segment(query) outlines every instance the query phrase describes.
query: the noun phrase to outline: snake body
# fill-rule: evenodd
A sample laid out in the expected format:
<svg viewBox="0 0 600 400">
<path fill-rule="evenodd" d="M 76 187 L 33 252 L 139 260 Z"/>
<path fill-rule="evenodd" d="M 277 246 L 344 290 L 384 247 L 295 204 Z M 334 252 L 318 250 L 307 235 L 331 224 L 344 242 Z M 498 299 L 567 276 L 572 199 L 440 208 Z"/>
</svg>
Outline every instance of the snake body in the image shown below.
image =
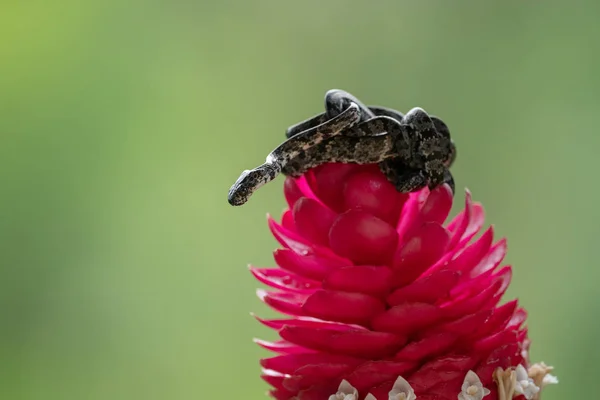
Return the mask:
<svg viewBox="0 0 600 400">
<path fill-rule="evenodd" d="M 343 135 L 332 138 L 312 147 L 289 161 L 282 172 L 286 175 L 293 176 L 299 176 L 312 168 L 329 162 L 340 163 L 370 164 L 379 163 L 398 156 L 399 151 L 407 155 L 410 151 L 408 147 L 401 145 L 408 143 L 404 140 L 397 139 L 404 134 L 401 124 L 395 119 L 388 117 L 379 117 L 361 123 L 354 127 L 346 130 Z"/>
<path fill-rule="evenodd" d="M 366 106 L 352 95 L 342 90 L 335 89 L 327 92 L 325 96 L 325 112 L 289 127 L 285 133 L 289 139 L 300 132 L 337 115 L 346 103 L 352 101 L 359 106 L 361 113 L 361 129 L 352 129 L 345 131 L 343 136 L 332 139 L 318 146 L 310 148 L 299 159 L 290 161 L 284 173 L 294 176 L 300 175 L 309 169 L 325 162 L 337 162 L 363 164 L 370 163 L 378 163 L 381 170 L 390 182 L 401 192 L 410 192 L 428 185 L 432 188 L 442 183 L 447 183 L 454 192 L 454 181 L 448 169 L 452 164 L 456 155 L 456 149 L 451 139 L 448 127 L 441 119 L 435 116 L 429 116 L 421 109 L 414 109 L 409 112 L 411 121 L 407 120 L 405 115 L 396 110 L 380 106 Z M 435 154 L 422 157 L 418 146 L 437 136 L 438 141 L 442 142 L 442 149 Z M 396 155 L 381 151 L 386 146 L 381 140 L 396 140 Z M 367 136 L 378 134 L 384 131 L 395 137 L 373 139 Z M 399 128 L 395 124 L 390 125 L 383 117 L 391 118 L 404 126 Z M 422 111 L 416 119 L 415 110 Z M 348 137 L 360 136 L 359 141 Z M 374 153 L 380 156 L 376 162 Z M 370 123 L 370 129 L 366 129 Z"/>
</svg>

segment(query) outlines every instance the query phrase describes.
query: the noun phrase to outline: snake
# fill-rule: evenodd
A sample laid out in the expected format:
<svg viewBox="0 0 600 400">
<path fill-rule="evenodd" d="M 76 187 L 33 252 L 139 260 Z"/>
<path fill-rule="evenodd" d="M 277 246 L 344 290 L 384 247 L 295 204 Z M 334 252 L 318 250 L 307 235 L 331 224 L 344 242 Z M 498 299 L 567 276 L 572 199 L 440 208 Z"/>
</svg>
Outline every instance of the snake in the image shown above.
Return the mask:
<svg viewBox="0 0 600 400">
<path fill-rule="evenodd" d="M 426 111 L 418 107 L 413 108 L 405 115 L 395 110 L 379 106 L 366 106 L 350 93 L 334 88 L 325 94 L 325 112 L 293 125 L 286 130 L 287 140 L 269 154 L 265 163 L 254 169 L 244 171 L 229 191 L 228 200 L 231 205 L 239 206 L 245 203 L 255 191 L 281 174 L 297 177 L 314 167 L 330 162 L 364 164 L 378 164 L 381 170 L 399 192 L 411 192 L 427 186 L 433 188 L 443 183 L 448 183 L 454 192 L 454 182 L 449 170 L 456 154 L 456 149 L 450 137 L 449 129 L 441 119 L 428 115 Z"/>
</svg>

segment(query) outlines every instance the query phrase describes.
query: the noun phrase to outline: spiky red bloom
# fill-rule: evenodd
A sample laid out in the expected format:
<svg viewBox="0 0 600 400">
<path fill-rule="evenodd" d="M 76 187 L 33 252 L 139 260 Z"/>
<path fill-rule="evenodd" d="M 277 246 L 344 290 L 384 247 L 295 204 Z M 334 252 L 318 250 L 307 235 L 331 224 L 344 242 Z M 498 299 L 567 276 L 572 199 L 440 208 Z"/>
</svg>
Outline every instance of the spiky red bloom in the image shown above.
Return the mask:
<svg viewBox="0 0 600 400">
<path fill-rule="evenodd" d="M 259 292 L 261 300 L 290 318 L 259 321 L 278 332 L 282 339 L 275 342 L 257 341 L 262 347 L 279 354 L 262 360 L 263 377 L 273 388 L 270 394 L 277 399 L 325 400 L 335 392 L 343 378 L 357 389 L 361 400 L 369 393 L 379 399 L 386 399 L 398 375 L 407 380 L 420 400 L 456 400 L 467 371 L 473 370 L 492 392 L 485 400 L 497 399 L 497 392 L 491 378 L 495 369 L 528 365 L 526 313 L 514 300 L 504 304 L 498 304 L 511 280 L 511 266 L 499 267 L 506 253 L 506 240 L 494 241 L 491 227 L 474 239 L 485 223 L 482 205 L 473 202 L 467 191 L 465 208 L 450 222 L 444 225 L 452 206 L 453 196 L 447 186 L 406 195 L 398 193 L 375 166 L 328 164 L 312 170 L 299 179 L 288 178 L 285 183 L 285 196 L 290 208 L 283 214 L 281 225 L 269 218 L 270 230 L 284 248 L 274 251 L 274 257 L 279 268 L 250 268 L 256 278 L 276 290 Z"/>
</svg>

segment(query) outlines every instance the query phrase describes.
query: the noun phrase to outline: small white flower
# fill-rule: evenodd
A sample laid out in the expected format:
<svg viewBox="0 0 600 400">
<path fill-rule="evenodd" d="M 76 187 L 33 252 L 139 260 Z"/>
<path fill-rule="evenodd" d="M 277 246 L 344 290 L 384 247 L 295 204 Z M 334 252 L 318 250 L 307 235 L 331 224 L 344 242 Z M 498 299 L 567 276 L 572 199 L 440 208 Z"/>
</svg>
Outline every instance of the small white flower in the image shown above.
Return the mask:
<svg viewBox="0 0 600 400">
<path fill-rule="evenodd" d="M 536 386 L 532 378 L 529 377 L 527 371 L 523 366 L 519 364 L 515 369 L 516 377 L 515 391 L 517 394 L 521 394 L 525 396 L 525 398 L 529 400 L 534 398 L 535 395 L 539 392 L 540 388 Z"/>
<path fill-rule="evenodd" d="M 358 392 L 347 380 L 342 380 L 338 388 L 338 392 L 336 394 L 329 396 L 329 400 L 358 400 Z"/>
<path fill-rule="evenodd" d="M 543 379 L 542 383 L 542 387 L 547 385 L 550 384 L 558 384 L 559 382 L 557 377 L 553 375 L 549 374 L 546 374 Z"/>
<path fill-rule="evenodd" d="M 370 393 L 368 393 L 364 400 L 377 400 L 374 395 L 373 395 Z"/>
<path fill-rule="evenodd" d="M 479 378 L 475 372 L 469 371 L 466 375 L 461 389 L 461 393 L 458 394 L 458 400 L 482 400 L 484 396 L 488 395 L 491 391 L 486 388 L 484 388 Z"/>
<path fill-rule="evenodd" d="M 414 390 L 406 380 L 400 376 L 399 376 L 395 382 L 392 389 L 389 393 L 389 400 L 415 400 L 416 396 Z"/>
<path fill-rule="evenodd" d="M 557 384 L 558 380 L 556 376 L 550 374 L 551 371 L 553 371 L 553 367 L 547 365 L 543 362 L 539 362 L 534 364 L 529 368 L 528 373 L 529 378 L 533 379 L 534 384 L 541 390 L 546 386 L 550 384 Z"/>
</svg>

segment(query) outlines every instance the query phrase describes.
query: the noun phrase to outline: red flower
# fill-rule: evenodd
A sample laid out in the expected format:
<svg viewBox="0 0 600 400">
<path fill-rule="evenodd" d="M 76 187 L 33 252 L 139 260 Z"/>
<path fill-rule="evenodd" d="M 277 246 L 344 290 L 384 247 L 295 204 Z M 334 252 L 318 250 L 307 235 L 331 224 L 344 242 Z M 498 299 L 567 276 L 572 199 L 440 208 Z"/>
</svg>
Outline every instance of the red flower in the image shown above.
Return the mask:
<svg viewBox="0 0 600 400">
<path fill-rule="evenodd" d="M 278 332 L 281 339 L 275 342 L 256 341 L 277 355 L 262 360 L 263 379 L 272 386 L 271 395 L 277 399 L 325 400 L 336 393 L 344 380 L 357 390 L 359 398 L 387 399 L 395 382 L 408 382 L 418 399 L 454 400 L 471 385 L 466 379 L 467 374 L 491 391 L 486 400 L 496 399 L 499 393 L 492 377 L 497 368 L 507 369 L 529 364 L 526 313 L 514 300 L 500 305 L 500 300 L 511 281 L 511 266 L 500 266 L 506 252 L 506 240 L 494 241 L 492 226 L 476 238 L 484 224 L 484 208 L 466 193 L 465 208 L 450 222 L 445 225 L 453 200 L 449 187 L 443 186 L 431 191 L 427 189 L 409 195 L 398 193 L 375 165 L 326 164 L 310 171 L 299 179 L 286 178 L 285 196 L 289 206 L 279 223 L 269 218 L 269 228 L 284 248 L 273 252 L 278 268 L 250 268 L 257 279 L 276 290 L 259 292 L 260 299 L 289 318 L 259 321 Z"/>
</svg>

